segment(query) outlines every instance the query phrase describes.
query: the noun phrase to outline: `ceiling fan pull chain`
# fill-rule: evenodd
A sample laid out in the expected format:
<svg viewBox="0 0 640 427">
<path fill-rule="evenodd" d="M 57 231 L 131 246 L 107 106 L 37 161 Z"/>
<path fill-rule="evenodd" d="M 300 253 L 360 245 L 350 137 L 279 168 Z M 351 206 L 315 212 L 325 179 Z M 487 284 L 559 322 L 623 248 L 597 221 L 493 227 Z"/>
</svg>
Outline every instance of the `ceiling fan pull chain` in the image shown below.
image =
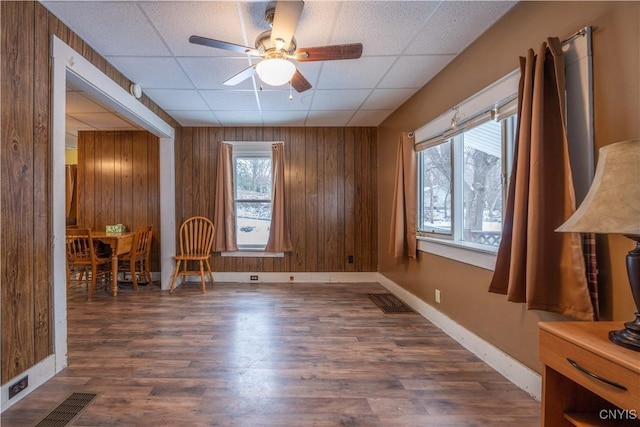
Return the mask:
<svg viewBox="0 0 640 427">
<path fill-rule="evenodd" d="M 289 82 L 289 98 L 287 99 L 292 100 L 293 100 L 292 89 L 292 85 L 290 80 Z"/>
</svg>

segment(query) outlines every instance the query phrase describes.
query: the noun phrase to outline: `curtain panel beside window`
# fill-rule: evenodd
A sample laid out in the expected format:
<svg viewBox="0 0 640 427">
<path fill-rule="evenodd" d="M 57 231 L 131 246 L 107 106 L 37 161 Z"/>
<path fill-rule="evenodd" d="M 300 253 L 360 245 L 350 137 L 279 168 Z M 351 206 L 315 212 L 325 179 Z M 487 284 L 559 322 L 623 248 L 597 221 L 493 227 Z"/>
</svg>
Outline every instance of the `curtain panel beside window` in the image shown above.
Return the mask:
<svg viewBox="0 0 640 427">
<path fill-rule="evenodd" d="M 283 143 L 272 144 L 272 204 L 271 221 L 268 240 L 265 248 L 265 252 L 291 252 L 293 248 L 290 237 L 286 212 L 285 190 L 284 167 L 285 160 Z"/>
<path fill-rule="evenodd" d="M 507 295 L 509 301 L 527 303 L 527 308 L 555 312 L 581 320 L 593 320 L 594 312 L 588 290 L 580 235 L 576 233 L 558 233 L 553 231 L 575 211 L 575 197 L 569 160 L 564 114 L 565 100 L 564 57 L 559 39 L 550 37 L 541 47 L 536 57 L 531 49 L 525 58 L 520 59 L 521 74 L 518 99 L 518 127 L 501 244 L 497 256 L 496 265 L 489 291 Z"/>
<path fill-rule="evenodd" d="M 404 257 L 417 258 L 417 243 L 416 239 L 417 227 L 417 185 L 416 154 L 414 137 L 403 131 L 399 136 L 397 155 L 395 184 L 392 208 L 389 248 L 389 253 L 395 257 Z"/>
<path fill-rule="evenodd" d="M 215 234 L 213 246 L 213 252 L 230 252 L 237 251 L 236 229 L 235 218 L 233 180 L 234 175 L 233 162 L 233 150 L 232 145 L 220 142 L 219 147 L 215 189 L 216 187 L 214 213 Z"/>
</svg>

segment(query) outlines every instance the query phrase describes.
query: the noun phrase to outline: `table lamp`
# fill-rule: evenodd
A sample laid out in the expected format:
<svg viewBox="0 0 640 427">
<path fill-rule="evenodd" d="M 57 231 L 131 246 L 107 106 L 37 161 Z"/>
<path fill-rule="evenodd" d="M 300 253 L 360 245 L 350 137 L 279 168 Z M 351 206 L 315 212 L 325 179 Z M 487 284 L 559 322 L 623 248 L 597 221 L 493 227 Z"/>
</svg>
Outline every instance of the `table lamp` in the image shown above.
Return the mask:
<svg viewBox="0 0 640 427">
<path fill-rule="evenodd" d="M 599 150 L 599 157 L 593 182 L 583 202 L 571 217 L 555 231 L 611 234 L 622 234 L 636 242 L 636 247 L 629 252 L 626 257 L 627 272 L 636 308 L 635 320 L 626 322 L 624 329 L 609 332 L 609 339 L 616 344 L 640 352 L 640 139 L 609 144 Z"/>
</svg>

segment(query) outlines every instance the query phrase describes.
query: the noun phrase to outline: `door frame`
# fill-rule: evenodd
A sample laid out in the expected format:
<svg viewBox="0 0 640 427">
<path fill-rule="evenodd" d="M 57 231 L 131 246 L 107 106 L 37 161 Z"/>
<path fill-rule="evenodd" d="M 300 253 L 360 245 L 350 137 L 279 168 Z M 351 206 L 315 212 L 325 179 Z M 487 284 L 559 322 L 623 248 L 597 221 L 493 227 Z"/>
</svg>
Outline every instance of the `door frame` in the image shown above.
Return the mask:
<svg viewBox="0 0 640 427">
<path fill-rule="evenodd" d="M 66 232 L 65 193 L 65 122 L 67 81 L 88 94 L 95 99 L 151 133 L 159 137 L 159 159 L 160 181 L 159 185 L 160 199 L 160 246 L 161 290 L 169 289 L 171 276 L 175 263 L 174 259 L 176 243 L 175 206 L 175 153 L 174 144 L 175 130 L 157 115 L 77 52 L 54 35 L 52 37 L 52 187 L 52 265 L 55 372 L 51 376 L 67 366 L 67 324 L 65 236 Z"/>
</svg>

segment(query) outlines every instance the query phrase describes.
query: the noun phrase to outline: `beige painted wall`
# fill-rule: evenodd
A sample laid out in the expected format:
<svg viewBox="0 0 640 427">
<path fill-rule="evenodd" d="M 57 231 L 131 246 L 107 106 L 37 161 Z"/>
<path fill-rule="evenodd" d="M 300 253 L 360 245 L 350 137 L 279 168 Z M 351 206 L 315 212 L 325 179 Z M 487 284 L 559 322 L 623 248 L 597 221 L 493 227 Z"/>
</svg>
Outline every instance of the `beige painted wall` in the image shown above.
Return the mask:
<svg viewBox="0 0 640 427">
<path fill-rule="evenodd" d="M 378 167 L 379 231 L 379 272 L 435 307 L 460 324 L 533 369 L 539 371 L 537 322 L 549 320 L 570 320 L 559 315 L 536 311 L 527 311 L 523 304 L 508 303 L 504 296 L 486 292 L 493 272 L 421 252 L 417 260 L 395 259 L 388 255 L 389 223 L 394 176 L 397 138 L 400 132 L 414 130 L 518 67 L 518 57 L 525 55 L 528 48 L 536 48 L 549 36 L 567 37 L 586 25 L 593 26 L 595 129 L 596 147 L 640 136 L 640 2 L 523 2 L 518 4 L 428 84 L 383 123 L 379 129 Z M 603 245 L 599 255 L 604 315 L 612 320 L 631 320 L 635 309 L 631 297 L 624 265 L 624 254 L 633 247 L 631 241 L 621 236 L 601 237 Z M 442 290 L 442 304 L 434 304 L 434 288 Z"/>
</svg>

